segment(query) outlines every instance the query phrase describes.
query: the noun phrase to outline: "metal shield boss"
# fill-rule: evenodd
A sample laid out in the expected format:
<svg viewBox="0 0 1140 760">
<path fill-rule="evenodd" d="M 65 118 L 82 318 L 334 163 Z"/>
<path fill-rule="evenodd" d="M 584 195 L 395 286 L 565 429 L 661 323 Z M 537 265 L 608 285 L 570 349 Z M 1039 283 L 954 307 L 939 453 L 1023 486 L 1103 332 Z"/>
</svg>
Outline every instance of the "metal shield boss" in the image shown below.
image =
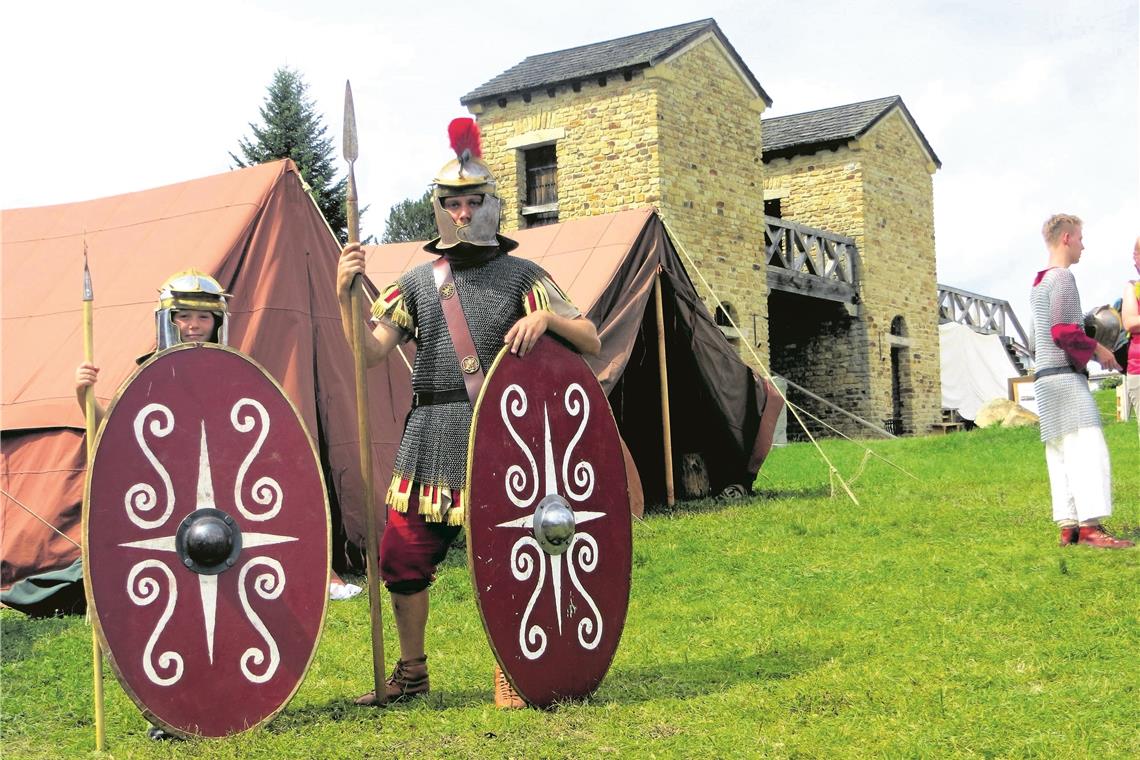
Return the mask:
<svg viewBox="0 0 1140 760">
<path fill-rule="evenodd" d="M 552 338 L 543 337 L 523 359 L 503 349 L 487 376 L 475 412 L 469 445 L 468 554 L 475 594 L 491 646 L 509 681 L 528 703 L 539 707 L 591 694 L 603 680 L 619 643 L 629 602 L 631 563 L 631 527 L 626 475 L 619 435 L 606 396 L 583 358 Z"/>
<path fill-rule="evenodd" d="M 235 350 L 211 344 L 183 344 L 155 355 L 138 369 L 111 405 L 90 464 L 83 518 L 83 551 L 87 597 L 101 644 L 123 688 L 152 723 L 181 736 L 220 737 L 261 725 L 276 715 L 296 692 L 315 653 L 327 606 L 331 533 L 327 497 L 317 455 L 301 419 L 278 385 L 259 365 Z"/>
</svg>

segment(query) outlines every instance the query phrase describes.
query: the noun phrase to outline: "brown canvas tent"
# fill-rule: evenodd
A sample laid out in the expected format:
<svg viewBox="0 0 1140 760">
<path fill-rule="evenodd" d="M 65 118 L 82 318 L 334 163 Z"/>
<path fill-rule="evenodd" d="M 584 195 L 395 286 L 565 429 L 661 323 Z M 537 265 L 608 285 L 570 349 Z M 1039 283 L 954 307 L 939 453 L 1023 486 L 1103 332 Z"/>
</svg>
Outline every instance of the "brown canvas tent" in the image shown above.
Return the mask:
<svg viewBox="0 0 1140 760">
<path fill-rule="evenodd" d="M 82 356 L 80 291 L 84 240 L 88 246 L 95 289 L 95 354 L 102 373 L 97 394 L 105 404 L 154 344 L 153 307 L 158 285 L 174 272 L 191 266 L 212 274 L 232 293 L 230 343 L 254 357 L 281 383 L 314 435 L 327 479 L 340 541 L 361 545 L 363 534 L 352 356 L 342 334 L 334 291 L 337 245 L 289 160 L 150 190 L 74 204 L 0 211 L 3 277 L 3 355 L 0 480 L 3 523 L 1 585 L 69 565 L 76 557 L 84 473 L 83 420 L 74 396 L 73 373 Z M 604 352 L 590 363 L 604 384 L 651 503 L 663 501 L 663 468 L 653 283 L 659 269 L 662 275 L 675 461 L 690 452 L 703 453 L 714 490 L 734 482 L 749 485 L 768 450 L 780 402 L 738 358 L 699 300 L 655 211 L 646 208 L 518 232 L 519 254 L 539 261 L 599 326 Z M 410 400 L 410 362 L 414 348 L 409 345 L 369 373 L 374 462 L 378 494 L 382 496 Z M 419 243 L 369 247 L 369 277 L 381 286 L 428 257 Z M 334 566 L 343 569 L 349 557 L 334 554 Z"/>
<path fill-rule="evenodd" d="M 86 241 L 94 286 L 95 360 L 101 371 L 96 394 L 105 405 L 136 366 L 136 358 L 154 349 L 154 309 L 158 286 L 172 273 L 192 267 L 214 275 L 231 294 L 230 344 L 252 356 L 282 385 L 314 437 L 325 469 L 334 513 L 358 511 L 361 492 L 352 355 L 342 333 L 334 283 L 339 246 L 302 183 L 295 164 L 287 160 L 150 190 L 79 203 L 0 211 L 3 276 L 2 443 L 0 457 L 0 485 L 3 489 L 2 585 L 70 564 L 78 555 L 78 547 L 26 512 L 31 511 L 76 543 L 81 539 L 80 521 L 85 462 L 82 415 L 74 397 L 74 369 L 83 357 L 81 308 L 83 252 Z M 377 410 L 372 426 L 393 425 Z M 385 467 L 376 448 L 375 467 Z M 344 565 L 344 556 L 334 557 L 334 565 Z"/>
<path fill-rule="evenodd" d="M 512 233 L 520 247 L 512 254 L 538 261 L 598 327 L 602 342 L 602 355 L 588 360 L 609 396 L 618 425 L 636 464 L 647 504 L 665 501 L 665 483 L 658 361 L 658 334 L 653 292 L 656 275 L 661 272 L 674 465 L 679 480 L 685 454 L 700 454 L 707 468 L 709 484 L 714 494 L 735 483 L 749 489 L 771 445 L 775 421 L 784 402 L 741 361 L 700 300 L 656 211 L 646 208 L 563 222 Z M 383 287 L 408 269 L 435 257 L 422 250 L 422 242 L 367 247 L 367 272 L 372 282 Z M 385 379 L 391 392 L 382 399 L 396 410 L 406 410 L 410 404 L 410 379 L 401 359 L 390 359 Z"/>
</svg>

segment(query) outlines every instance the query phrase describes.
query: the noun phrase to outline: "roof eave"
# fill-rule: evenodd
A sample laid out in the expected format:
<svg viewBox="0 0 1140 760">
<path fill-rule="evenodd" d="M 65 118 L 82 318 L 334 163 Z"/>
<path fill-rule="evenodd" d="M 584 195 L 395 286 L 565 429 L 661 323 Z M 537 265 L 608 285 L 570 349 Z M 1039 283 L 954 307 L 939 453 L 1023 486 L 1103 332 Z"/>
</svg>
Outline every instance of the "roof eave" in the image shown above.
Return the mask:
<svg viewBox="0 0 1140 760">
<path fill-rule="evenodd" d="M 849 144 L 857 138 L 851 137 L 847 138 L 797 143 L 773 149 L 764 149 L 761 156 L 764 164 L 780 158 L 792 158 L 798 156 L 811 155 L 826 150 L 834 151 Z"/>
<path fill-rule="evenodd" d="M 505 98 L 567 85 L 617 74 L 645 69 L 652 65 L 648 62 L 642 61 L 595 72 L 587 75 L 552 80 L 528 87 L 506 89 L 477 95 L 468 94 L 460 98 L 459 103 L 465 107 L 480 103 L 494 102 L 501 98 Z"/>
<path fill-rule="evenodd" d="M 694 30 L 662 52 L 639 61 L 630 62 L 595 72 L 588 75 L 549 81 L 526 87 L 519 87 L 479 93 L 477 89 L 459 98 L 460 104 L 466 107 L 479 103 L 493 102 L 505 97 L 543 90 L 580 81 L 647 68 L 669 60 L 681 53 L 701 37 L 710 33 L 715 36 L 744 80 L 754 91 L 757 97 L 763 100 L 766 108 L 771 106 L 773 101 L 713 19 L 709 18 L 703 26 Z"/>
<path fill-rule="evenodd" d="M 779 158 L 786 158 L 817 153 L 823 150 L 834 150 L 862 138 L 891 113 L 896 107 L 900 109 L 904 120 L 913 133 L 923 151 L 937 169 L 941 169 L 941 162 L 899 95 L 893 97 L 890 102 L 856 132 L 842 137 L 836 137 L 826 140 L 807 140 L 774 148 L 766 148 L 762 150 L 762 160 L 766 163 Z"/>
</svg>

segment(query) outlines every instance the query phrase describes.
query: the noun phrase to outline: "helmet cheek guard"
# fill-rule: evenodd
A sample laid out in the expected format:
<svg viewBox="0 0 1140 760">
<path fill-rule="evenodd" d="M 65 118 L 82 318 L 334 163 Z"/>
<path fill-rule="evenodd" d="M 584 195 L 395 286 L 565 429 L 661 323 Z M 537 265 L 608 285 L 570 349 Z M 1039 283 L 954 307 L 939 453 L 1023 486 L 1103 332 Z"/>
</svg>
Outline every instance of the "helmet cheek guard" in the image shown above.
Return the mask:
<svg viewBox="0 0 1140 760">
<path fill-rule="evenodd" d="M 493 194 L 494 186 L 483 185 L 480 189 L 457 192 L 448 192 L 453 188 L 443 188 L 437 185 L 433 194 L 433 209 L 440 240 L 434 246 L 441 251 L 451 248 L 462 242 L 482 246 L 495 246 L 499 244 L 497 237 L 500 224 L 502 203 L 500 198 Z M 448 196 L 482 194 L 483 202 L 474 212 L 469 223 L 465 225 L 457 224 L 442 203 Z"/>
</svg>

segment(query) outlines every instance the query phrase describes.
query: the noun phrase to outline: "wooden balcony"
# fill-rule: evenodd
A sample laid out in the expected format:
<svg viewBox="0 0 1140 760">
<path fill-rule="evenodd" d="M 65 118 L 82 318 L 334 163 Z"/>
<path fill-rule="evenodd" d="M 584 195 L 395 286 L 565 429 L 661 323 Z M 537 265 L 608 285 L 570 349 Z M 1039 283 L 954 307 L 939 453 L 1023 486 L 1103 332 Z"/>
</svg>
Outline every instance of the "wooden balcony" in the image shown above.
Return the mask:
<svg viewBox="0 0 1140 760">
<path fill-rule="evenodd" d="M 778 218 L 765 216 L 765 257 L 767 264 L 767 282 L 770 290 L 778 290 L 843 303 L 852 315 L 857 314 L 860 264 L 858 250 L 853 239 Z"/>
</svg>

